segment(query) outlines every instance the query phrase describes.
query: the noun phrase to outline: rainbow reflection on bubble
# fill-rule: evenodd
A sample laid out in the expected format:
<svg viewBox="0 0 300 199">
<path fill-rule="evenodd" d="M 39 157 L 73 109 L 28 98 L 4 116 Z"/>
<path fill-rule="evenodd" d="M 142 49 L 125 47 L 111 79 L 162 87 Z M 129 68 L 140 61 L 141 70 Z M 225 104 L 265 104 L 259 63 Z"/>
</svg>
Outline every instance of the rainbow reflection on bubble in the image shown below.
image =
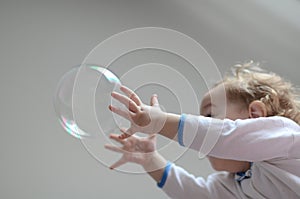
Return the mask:
<svg viewBox="0 0 300 199">
<path fill-rule="evenodd" d="M 90 136 L 90 135 L 81 130 L 76 124 L 73 120 L 68 120 L 62 116 L 61 117 L 60 123 L 66 132 L 75 137 L 79 139 L 82 139 Z"/>
<path fill-rule="evenodd" d="M 95 132 L 86 129 L 93 123 L 85 117 L 90 110 L 87 105 L 91 105 L 92 98 L 96 97 L 97 105 L 102 115 L 101 121 L 105 122 L 109 127 L 115 129 L 114 121 L 108 108 L 108 106 L 111 102 L 111 98 L 110 94 L 115 86 L 121 85 L 121 83 L 117 76 L 105 68 L 95 65 L 81 65 L 72 68 L 63 75 L 58 84 L 56 92 L 54 96 L 54 107 L 60 124 L 67 133 L 79 139 L 94 138 L 96 137 Z M 82 74 L 78 80 L 78 73 Z M 87 102 L 90 104 L 83 104 L 80 102 Z M 81 124 L 86 124 L 84 129 Z M 82 91 L 90 92 L 82 94 Z M 75 102 L 73 98 L 76 93 Z M 76 122 L 74 118 L 74 113 L 76 116 Z M 82 76 L 83 72 L 86 76 Z M 75 82 L 77 87 L 75 89 Z"/>
<path fill-rule="evenodd" d="M 90 68 L 95 70 L 99 72 L 104 75 L 104 76 L 109 82 L 114 83 L 120 84 L 120 81 L 117 76 L 116 76 L 110 71 L 104 68 L 97 66 L 90 66 Z"/>
</svg>

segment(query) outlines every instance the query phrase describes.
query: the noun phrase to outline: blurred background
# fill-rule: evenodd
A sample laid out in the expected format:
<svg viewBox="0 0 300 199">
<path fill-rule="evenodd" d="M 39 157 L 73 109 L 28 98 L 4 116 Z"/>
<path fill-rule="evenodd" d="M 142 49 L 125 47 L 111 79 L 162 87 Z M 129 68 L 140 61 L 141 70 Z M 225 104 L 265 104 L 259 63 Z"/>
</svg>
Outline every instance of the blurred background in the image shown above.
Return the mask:
<svg viewBox="0 0 300 199">
<path fill-rule="evenodd" d="M 226 1 L 218 0 L 205 1 L 201 0 L 154 0 L 150 1 L 138 0 L 55 0 L 51 1 L 39 0 L 0 0 L 0 111 L 1 134 L 0 143 L 0 198 L 70 198 L 74 199 L 85 198 L 168 198 L 146 174 L 129 174 L 110 170 L 94 159 L 85 149 L 79 140 L 65 133 L 58 123 L 53 107 L 52 101 L 58 80 L 71 67 L 82 62 L 86 55 L 99 43 L 112 35 L 129 29 L 148 26 L 169 28 L 182 32 L 199 42 L 209 53 L 222 73 L 237 62 L 252 59 L 263 63 L 267 69 L 281 75 L 296 85 L 300 85 L 299 75 L 300 47 L 300 0 L 266 0 L 262 1 L 256 0 L 247 1 L 231 0 Z M 206 159 L 199 160 L 196 152 L 188 151 L 175 162 L 195 175 L 205 177 L 213 172 Z M 199 84 L 199 89 L 204 91 L 205 87 Z"/>
</svg>

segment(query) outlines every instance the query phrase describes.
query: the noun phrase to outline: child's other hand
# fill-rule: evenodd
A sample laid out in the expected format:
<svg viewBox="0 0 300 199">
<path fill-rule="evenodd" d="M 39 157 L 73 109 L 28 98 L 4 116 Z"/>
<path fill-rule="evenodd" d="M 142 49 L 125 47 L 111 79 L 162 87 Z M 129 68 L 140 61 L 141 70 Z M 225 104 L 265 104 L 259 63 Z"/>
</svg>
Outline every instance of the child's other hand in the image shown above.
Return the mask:
<svg viewBox="0 0 300 199">
<path fill-rule="evenodd" d="M 130 128 L 126 130 L 123 129 L 123 134 L 118 137 L 124 139 L 137 132 L 140 132 L 148 134 L 155 134 L 160 132 L 163 127 L 165 122 L 167 118 L 167 114 L 160 109 L 157 97 L 157 95 L 152 95 L 150 103 L 151 106 L 145 105 L 135 93 L 131 90 L 125 86 L 121 86 L 121 91 L 125 93 L 125 95 L 115 92 L 113 92 L 111 96 L 126 106 L 126 110 L 124 110 L 120 107 L 117 107 L 110 105 L 109 108 L 111 111 L 129 120 L 131 124 Z"/>
<path fill-rule="evenodd" d="M 147 137 L 139 137 L 134 135 L 127 138 L 128 139 L 123 139 L 118 136 L 120 135 L 115 134 L 111 134 L 110 137 L 111 139 L 116 141 L 123 145 L 119 147 L 119 146 L 114 145 L 110 144 L 105 144 L 105 148 L 115 152 L 121 153 L 124 155 L 117 162 L 110 166 L 110 169 L 114 169 L 128 162 L 131 162 L 139 164 L 143 166 L 144 167 L 151 162 L 153 157 L 155 156 L 156 150 L 156 135 L 151 135 Z"/>
</svg>

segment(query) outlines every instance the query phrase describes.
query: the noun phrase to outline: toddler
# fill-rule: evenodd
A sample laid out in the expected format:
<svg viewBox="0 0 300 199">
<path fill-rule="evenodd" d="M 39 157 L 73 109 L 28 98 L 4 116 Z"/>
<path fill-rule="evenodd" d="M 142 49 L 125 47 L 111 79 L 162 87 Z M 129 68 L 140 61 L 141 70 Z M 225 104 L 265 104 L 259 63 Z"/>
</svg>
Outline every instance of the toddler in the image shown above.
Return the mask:
<svg viewBox="0 0 300 199">
<path fill-rule="evenodd" d="M 263 71 L 252 62 L 234 66 L 234 74 L 226 77 L 212 88 L 205 95 L 201 103 L 200 116 L 184 114 L 180 115 L 162 112 L 159 107 L 157 96 L 152 96 L 150 106 L 145 105 L 134 92 L 124 86 L 120 88 L 125 95 L 113 92 L 112 96 L 126 106 L 126 110 L 110 105 L 110 110 L 128 119 L 131 123 L 131 128 L 120 130 L 124 133 L 120 135 L 110 134 L 111 139 L 121 142 L 122 147 L 106 144 L 106 148 L 123 154 L 122 158 L 110 167 L 113 169 L 127 162 L 134 162 L 142 165 L 157 184 L 169 197 L 187 199 L 199 198 L 203 199 L 208 198 L 220 199 L 229 198 L 300 198 L 300 103 L 297 99 L 296 91 L 291 85 L 276 74 Z M 207 178 L 197 177 L 190 174 L 182 168 L 164 159 L 156 150 L 156 134 L 178 141 L 180 145 L 199 151 L 207 151 L 207 156 L 213 168 L 218 171 Z M 139 137 L 132 134 L 140 132 L 150 135 L 147 137 Z M 218 138 L 211 143 L 210 137 Z"/>
</svg>

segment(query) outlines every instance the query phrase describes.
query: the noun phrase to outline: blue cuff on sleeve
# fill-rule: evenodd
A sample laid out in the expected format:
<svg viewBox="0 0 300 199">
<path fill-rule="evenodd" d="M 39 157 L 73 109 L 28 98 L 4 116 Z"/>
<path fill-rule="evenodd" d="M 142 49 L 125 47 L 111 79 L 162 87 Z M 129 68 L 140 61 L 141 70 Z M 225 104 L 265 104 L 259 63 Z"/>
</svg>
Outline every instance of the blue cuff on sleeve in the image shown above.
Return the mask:
<svg viewBox="0 0 300 199">
<path fill-rule="evenodd" d="M 183 139 L 183 133 L 184 125 L 186 117 L 186 115 L 184 114 L 182 114 L 179 121 L 178 128 L 178 136 L 177 134 L 178 138 L 178 143 L 182 146 L 184 146 Z"/>
<path fill-rule="evenodd" d="M 158 184 L 157 182 L 157 186 L 160 188 L 164 188 L 163 187 L 167 179 L 169 172 L 171 168 L 172 164 L 171 162 L 168 162 L 164 170 L 162 178 L 160 182 Z"/>
</svg>

